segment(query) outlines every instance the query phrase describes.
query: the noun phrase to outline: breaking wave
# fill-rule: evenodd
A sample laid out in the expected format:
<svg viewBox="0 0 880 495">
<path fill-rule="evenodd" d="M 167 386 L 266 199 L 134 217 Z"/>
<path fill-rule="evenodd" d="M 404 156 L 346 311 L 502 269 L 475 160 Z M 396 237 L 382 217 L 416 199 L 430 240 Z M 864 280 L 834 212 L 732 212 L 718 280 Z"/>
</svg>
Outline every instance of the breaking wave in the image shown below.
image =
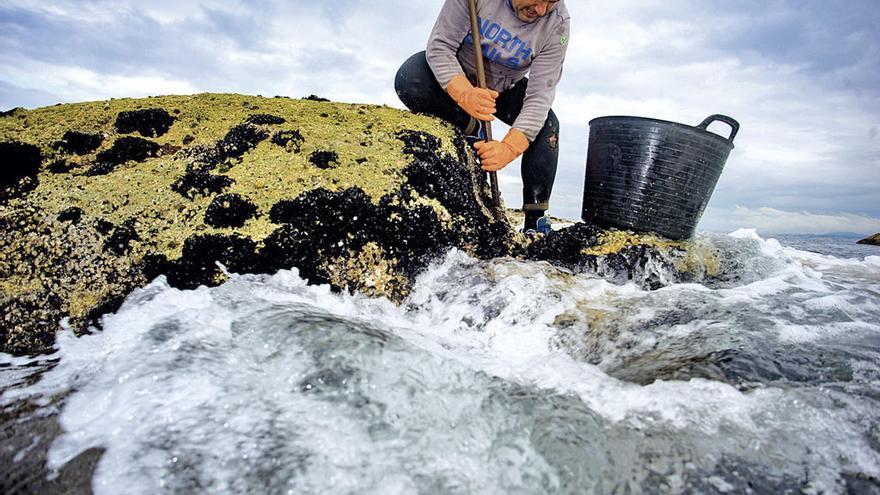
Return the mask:
<svg viewBox="0 0 880 495">
<path fill-rule="evenodd" d="M 0 357 L 0 407 L 19 422 L 52 417 L 61 427 L 45 444 L 48 478 L 61 476 L 66 466 L 90 450 L 101 455 L 90 481 L 96 493 L 553 493 L 786 491 L 829 492 L 880 490 L 880 256 L 848 260 L 789 248 L 745 230 L 731 235 L 703 235 L 719 253 L 718 275 L 702 284 L 678 282 L 650 292 L 633 283 L 612 283 L 591 273 L 573 273 L 544 263 L 501 259 L 484 263 L 454 250 L 421 276 L 406 304 L 331 292 L 327 286 L 308 286 L 294 270 L 268 275 L 235 275 L 223 286 L 180 292 L 159 279 L 132 294 L 119 311 L 103 319 L 103 331 L 79 338 L 62 331 L 55 354 L 32 359 Z M 10 442 L 12 464 L 22 466 L 42 442 Z"/>
</svg>

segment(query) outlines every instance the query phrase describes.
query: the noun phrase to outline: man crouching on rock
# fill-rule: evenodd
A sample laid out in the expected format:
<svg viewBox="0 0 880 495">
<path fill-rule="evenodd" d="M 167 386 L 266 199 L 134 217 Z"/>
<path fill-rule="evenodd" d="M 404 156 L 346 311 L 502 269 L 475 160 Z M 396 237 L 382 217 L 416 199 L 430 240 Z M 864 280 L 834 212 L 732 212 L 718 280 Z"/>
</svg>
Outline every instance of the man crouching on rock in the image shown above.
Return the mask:
<svg viewBox="0 0 880 495">
<path fill-rule="evenodd" d="M 526 216 L 524 230 L 535 229 L 537 220 L 547 210 L 557 168 L 559 123 L 551 107 L 562 71 L 569 35 L 569 14 L 562 0 L 478 0 L 477 8 L 488 89 L 476 88 L 476 72 L 467 0 L 446 0 L 427 43 L 427 49 L 412 56 L 403 64 L 396 75 L 395 88 L 402 102 L 412 111 L 430 114 L 447 120 L 469 135 L 483 137 L 481 121 L 493 121 L 495 116 L 512 127 L 502 141 L 480 142 L 475 143 L 484 171 L 496 171 L 502 169 L 522 154 L 523 206 Z"/>
</svg>

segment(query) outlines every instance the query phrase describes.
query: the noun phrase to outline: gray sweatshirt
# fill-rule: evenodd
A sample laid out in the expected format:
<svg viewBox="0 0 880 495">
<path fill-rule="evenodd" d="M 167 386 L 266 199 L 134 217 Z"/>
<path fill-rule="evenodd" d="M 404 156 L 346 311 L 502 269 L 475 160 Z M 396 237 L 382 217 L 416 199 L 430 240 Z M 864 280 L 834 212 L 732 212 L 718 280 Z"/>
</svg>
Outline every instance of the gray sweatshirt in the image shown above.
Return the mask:
<svg viewBox="0 0 880 495">
<path fill-rule="evenodd" d="M 569 35 L 569 14 L 562 0 L 557 4 L 555 9 L 532 23 L 522 22 L 515 14 L 509 0 L 477 0 L 477 11 L 481 34 L 487 83 L 488 87 L 500 92 L 508 89 L 529 73 L 529 81 L 522 110 L 513 125 L 533 141 L 544 124 L 555 95 L 556 87 L 561 76 Z M 467 0 L 445 0 L 428 42 L 426 53 L 427 61 L 440 85 L 445 89 L 452 78 L 463 72 L 474 82 L 476 73 Z"/>
</svg>

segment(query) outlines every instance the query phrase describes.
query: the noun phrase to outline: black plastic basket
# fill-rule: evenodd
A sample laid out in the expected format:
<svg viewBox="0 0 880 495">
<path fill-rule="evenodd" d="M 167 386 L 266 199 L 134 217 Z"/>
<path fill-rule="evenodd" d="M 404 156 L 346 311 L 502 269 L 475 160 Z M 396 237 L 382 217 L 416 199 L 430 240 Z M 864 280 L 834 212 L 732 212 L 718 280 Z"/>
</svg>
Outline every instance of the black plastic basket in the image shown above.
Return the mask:
<svg viewBox="0 0 880 495">
<path fill-rule="evenodd" d="M 602 226 L 656 233 L 677 240 L 691 237 L 716 185 L 730 152 L 734 148 L 733 140 L 739 129 L 738 121 L 723 115 L 712 115 L 695 127 L 668 121 L 640 117 L 614 116 L 596 118 L 590 121 L 590 128 L 582 212 L 582 220 Z M 732 128 L 727 138 L 705 130 L 714 121 L 724 122 Z"/>
</svg>

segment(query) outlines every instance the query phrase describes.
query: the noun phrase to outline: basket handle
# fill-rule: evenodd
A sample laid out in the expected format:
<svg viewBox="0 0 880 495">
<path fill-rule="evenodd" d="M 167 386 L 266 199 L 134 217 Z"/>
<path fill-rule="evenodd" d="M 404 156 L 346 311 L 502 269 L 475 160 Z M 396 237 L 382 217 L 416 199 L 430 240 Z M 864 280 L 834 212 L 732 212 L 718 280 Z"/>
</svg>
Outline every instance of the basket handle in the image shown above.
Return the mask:
<svg viewBox="0 0 880 495">
<path fill-rule="evenodd" d="M 731 143 L 738 132 L 740 125 L 736 120 L 728 116 L 718 114 L 714 114 L 703 120 L 697 127 L 704 130 L 712 123 L 716 121 L 720 121 L 728 124 L 731 128 L 731 135 L 727 138 Z"/>
</svg>

